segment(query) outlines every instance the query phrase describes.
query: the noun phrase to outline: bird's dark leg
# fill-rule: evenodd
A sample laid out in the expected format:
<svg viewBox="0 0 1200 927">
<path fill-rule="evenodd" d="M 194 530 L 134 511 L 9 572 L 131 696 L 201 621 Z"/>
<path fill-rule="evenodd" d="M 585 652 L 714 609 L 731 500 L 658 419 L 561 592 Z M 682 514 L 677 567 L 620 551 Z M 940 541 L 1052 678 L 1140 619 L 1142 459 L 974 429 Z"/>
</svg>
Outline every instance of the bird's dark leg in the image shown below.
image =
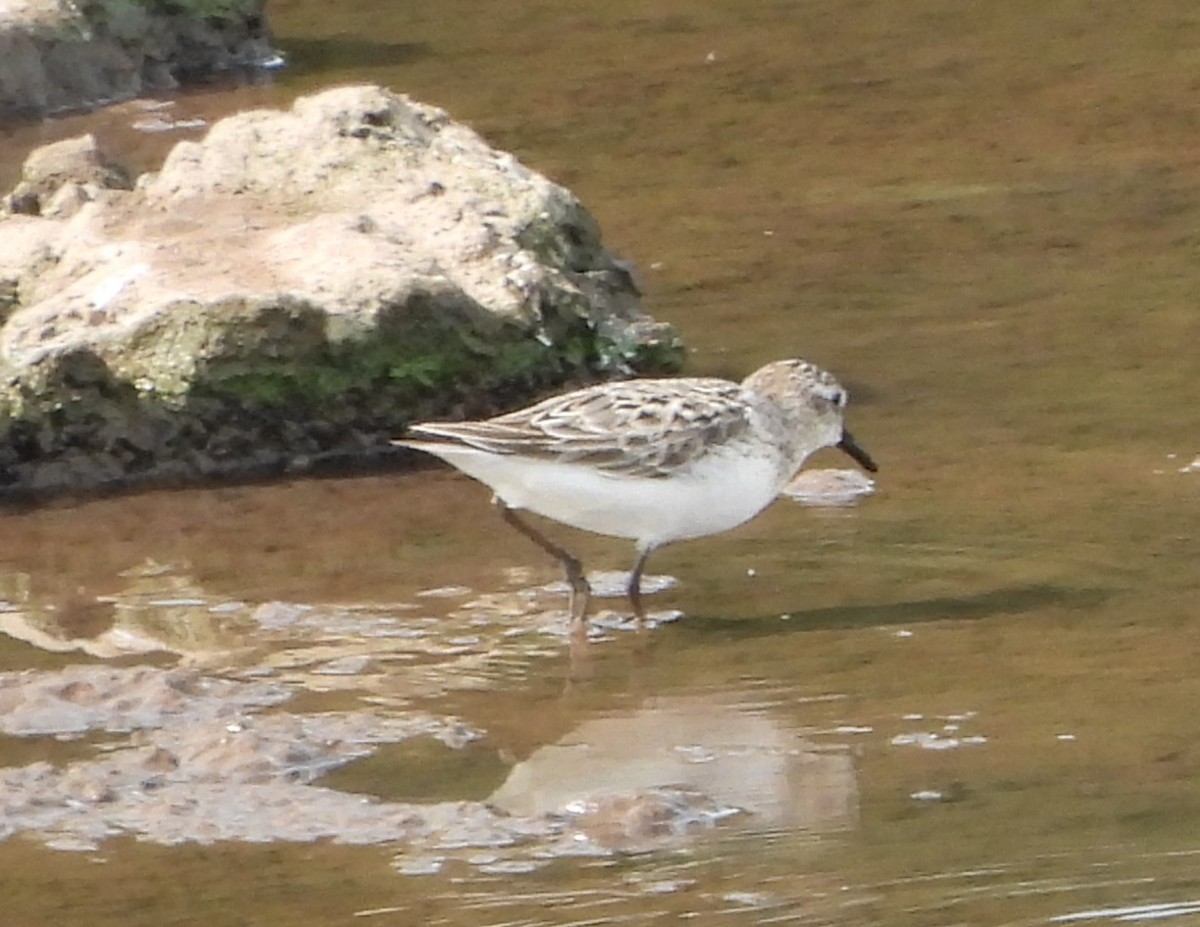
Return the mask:
<svg viewBox="0 0 1200 927">
<path fill-rule="evenodd" d="M 641 579 L 647 559 L 654 549 L 652 546 L 644 549 L 639 549 L 639 554 L 629 578 L 627 589 L 628 597 L 639 625 L 644 625 L 645 615 L 641 599 Z"/>
<path fill-rule="evenodd" d="M 503 518 L 506 522 L 557 560 L 563 566 L 567 581 L 571 589 L 569 606 L 573 625 L 584 627 L 586 620 L 586 616 L 591 590 L 583 571 L 580 561 L 564 549 L 553 543 L 524 521 L 498 497 L 493 497 L 493 504 L 497 506 Z"/>
</svg>

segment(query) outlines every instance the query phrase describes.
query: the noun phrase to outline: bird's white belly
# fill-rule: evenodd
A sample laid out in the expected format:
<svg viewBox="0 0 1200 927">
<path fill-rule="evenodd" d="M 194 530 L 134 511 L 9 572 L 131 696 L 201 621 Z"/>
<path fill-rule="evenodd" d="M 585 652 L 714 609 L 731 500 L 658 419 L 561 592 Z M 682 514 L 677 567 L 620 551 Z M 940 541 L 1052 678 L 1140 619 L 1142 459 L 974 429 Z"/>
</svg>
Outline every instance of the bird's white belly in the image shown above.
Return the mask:
<svg viewBox="0 0 1200 927">
<path fill-rule="evenodd" d="M 687 472 L 656 479 L 612 474 L 578 465 L 485 453 L 470 448 L 426 446 L 428 450 L 488 486 L 511 508 L 525 509 L 582 530 L 635 540 L 644 546 L 654 546 L 674 540 L 698 537 L 725 531 L 752 518 L 774 499 L 779 489 L 779 475 L 773 461 L 739 454 L 711 455 Z"/>
</svg>

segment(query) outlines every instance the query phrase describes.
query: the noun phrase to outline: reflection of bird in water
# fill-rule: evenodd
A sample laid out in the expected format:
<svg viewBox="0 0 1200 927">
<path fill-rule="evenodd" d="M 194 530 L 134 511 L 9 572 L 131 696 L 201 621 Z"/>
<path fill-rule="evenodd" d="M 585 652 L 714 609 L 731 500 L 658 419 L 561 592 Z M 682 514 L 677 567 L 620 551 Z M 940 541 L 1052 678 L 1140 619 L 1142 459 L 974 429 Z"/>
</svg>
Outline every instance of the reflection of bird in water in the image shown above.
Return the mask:
<svg viewBox="0 0 1200 927">
<path fill-rule="evenodd" d="M 719 696 L 650 697 L 631 712 L 586 719 L 554 742 L 543 744 L 513 766 L 503 784 L 487 798 L 488 803 L 514 815 L 537 816 L 567 812 L 571 825 L 599 844 L 634 849 L 697 825 L 712 824 L 736 810 L 752 813 L 761 826 L 799 828 L 812 835 L 851 826 L 857 815 L 857 792 L 853 759 L 849 750 L 828 742 L 817 747 L 777 719 Z"/>
<path fill-rule="evenodd" d="M 803 360 L 784 360 L 768 364 L 739 383 L 713 378 L 648 379 L 607 383 L 574 391 L 482 422 L 417 424 L 398 444 L 435 454 L 491 488 L 503 518 L 563 564 L 571 590 L 570 610 L 576 626 L 583 627 L 590 591 L 580 561 L 521 519 L 516 510 L 525 509 L 582 530 L 635 540 L 638 554 L 626 588 L 635 616 L 645 618 L 640 595 L 641 576 L 649 553 L 669 542 L 719 533 L 743 523 L 765 509 L 810 454 L 823 447 L 838 446 L 870 472 L 877 465 L 842 426 L 848 394 L 831 375 Z"/>
</svg>

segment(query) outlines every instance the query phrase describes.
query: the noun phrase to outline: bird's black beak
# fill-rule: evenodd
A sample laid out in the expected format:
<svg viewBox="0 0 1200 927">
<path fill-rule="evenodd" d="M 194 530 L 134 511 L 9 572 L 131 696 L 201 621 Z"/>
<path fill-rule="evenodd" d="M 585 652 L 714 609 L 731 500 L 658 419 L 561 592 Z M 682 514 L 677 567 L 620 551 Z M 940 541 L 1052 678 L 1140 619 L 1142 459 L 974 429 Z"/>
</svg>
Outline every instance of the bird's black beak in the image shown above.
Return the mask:
<svg viewBox="0 0 1200 927">
<path fill-rule="evenodd" d="M 846 453 L 868 472 L 877 472 L 877 465 L 867 452 L 856 442 L 848 430 L 843 430 L 842 436 L 837 447 Z"/>
</svg>

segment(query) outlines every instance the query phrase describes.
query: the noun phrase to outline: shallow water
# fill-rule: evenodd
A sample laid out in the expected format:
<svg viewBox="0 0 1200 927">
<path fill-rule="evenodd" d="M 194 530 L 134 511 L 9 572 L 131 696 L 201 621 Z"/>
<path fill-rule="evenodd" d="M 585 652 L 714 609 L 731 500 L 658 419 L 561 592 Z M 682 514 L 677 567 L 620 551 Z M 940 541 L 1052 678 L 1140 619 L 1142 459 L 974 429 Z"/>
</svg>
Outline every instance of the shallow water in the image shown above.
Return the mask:
<svg viewBox="0 0 1200 927">
<path fill-rule="evenodd" d="M 273 6 L 276 30 L 294 65 L 273 84 L 181 96 L 171 111 L 183 119 L 279 102 L 328 82 L 375 79 L 439 105 L 574 189 L 599 216 L 610 244 L 643 268 L 649 311 L 676 324 L 693 349 L 691 372 L 739 376 L 768 359 L 798 353 L 834 370 L 852 388 L 851 427 L 882 465 L 876 493 L 848 508 L 809 509 L 785 499 L 741 530 L 660 551 L 648 569 L 678 582 L 647 599 L 652 611 L 683 616 L 641 635 L 614 624 L 581 654 L 568 646 L 553 565 L 498 523 L 482 489 L 443 471 L 135 495 L 5 512 L 0 540 L 0 672 L 91 664 L 279 686 L 290 699 L 272 709 L 227 700 L 212 740 L 188 698 L 172 720 L 131 733 L 86 725 L 83 736 L 0 732 L 2 773 L 36 768 L 64 800 L 53 834 L 23 831 L 0 844 L 5 927 L 69 917 L 96 925 L 185 923 L 570 924 L 995 924 L 1193 922 L 1200 913 L 1200 755 L 1196 748 L 1200 360 L 1195 261 L 1200 204 L 1193 97 L 1200 14 L 1183 0 L 1101 11 L 1091 4 L 964 6 L 953 2 L 610 5 L 592 11 L 545 4 L 363 4 L 334 11 L 300 0 Z M 177 135 L 132 132 L 132 108 L 7 132 L 0 144 L 0 173 L 10 178 L 28 146 L 89 127 L 149 165 Z M 591 569 L 627 569 L 627 544 L 570 535 Z M 577 807 L 553 823 L 527 816 L 577 802 L 591 781 L 615 786 L 637 801 Z M 152 764 L 107 793 L 72 792 L 54 777 L 131 776 L 131 759 Z M 162 706 L 149 673 L 138 696 L 114 694 L 107 716 Z M 5 831 L 30 813 L 15 785 L 0 796 Z M 152 766 L 159 749 L 195 761 L 175 774 Z M 319 716 L 341 718 L 336 733 L 295 734 Z M 208 821 L 207 844 L 187 841 L 189 815 Z M 94 839 L 93 829 L 116 820 L 127 836 Z M 313 829 L 305 842 L 277 836 L 299 822 Z M 188 791 L 157 807 L 174 774 Z M 250 798 L 278 800 L 276 818 Z"/>
</svg>

